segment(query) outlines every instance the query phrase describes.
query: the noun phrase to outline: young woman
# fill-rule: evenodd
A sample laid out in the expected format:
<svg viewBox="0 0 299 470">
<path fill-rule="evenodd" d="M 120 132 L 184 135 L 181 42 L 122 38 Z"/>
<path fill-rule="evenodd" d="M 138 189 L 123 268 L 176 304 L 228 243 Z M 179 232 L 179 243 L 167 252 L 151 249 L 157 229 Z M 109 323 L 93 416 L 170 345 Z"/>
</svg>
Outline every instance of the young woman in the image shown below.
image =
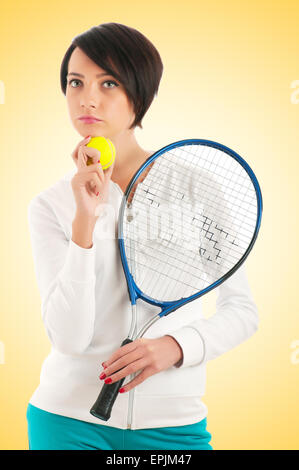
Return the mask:
<svg viewBox="0 0 299 470">
<path fill-rule="evenodd" d="M 150 41 L 136 29 L 117 23 L 106 23 L 94 27 L 74 38 L 62 61 L 61 70 L 61 85 L 73 126 L 83 138 L 72 153 L 75 169 L 33 198 L 28 207 L 28 217 L 36 275 L 42 301 L 42 317 L 52 348 L 43 365 L 39 385 L 29 402 L 27 412 L 29 449 L 211 449 L 211 435 L 206 428 L 207 406 L 201 401 L 204 394 L 206 363 L 246 340 L 256 331 L 258 322 L 257 309 L 249 288 L 244 266 L 217 288 L 218 292 L 216 313 L 208 319 L 203 318 L 200 299 L 193 301 L 151 327 L 144 337 L 124 346 L 118 347 L 129 332 L 131 317 L 131 307 L 118 250 L 115 219 L 108 217 L 106 209 L 110 207 L 117 217 L 123 193 L 136 170 L 154 151 L 146 151 L 137 142 L 134 133 L 157 93 L 163 68 L 159 53 Z M 111 417 L 106 423 L 91 415 L 89 411 L 99 393 L 103 380 L 112 384 L 124 377 L 126 379 L 113 408 Z M 99 163 L 100 151 L 86 146 L 91 136 L 103 136 L 112 140 L 116 149 L 116 162 L 105 172 Z M 141 302 L 138 311 L 137 328 L 155 313 L 152 306 Z M 112 236 L 107 237 L 107 226 Z M 88 157 L 93 161 L 87 166 Z"/>
</svg>

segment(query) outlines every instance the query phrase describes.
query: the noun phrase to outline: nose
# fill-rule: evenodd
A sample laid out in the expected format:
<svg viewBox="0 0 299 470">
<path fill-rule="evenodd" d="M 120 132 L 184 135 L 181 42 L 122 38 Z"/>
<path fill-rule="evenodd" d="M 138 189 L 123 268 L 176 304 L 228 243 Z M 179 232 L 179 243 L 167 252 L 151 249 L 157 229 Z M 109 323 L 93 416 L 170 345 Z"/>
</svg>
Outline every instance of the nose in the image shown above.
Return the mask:
<svg viewBox="0 0 299 470">
<path fill-rule="evenodd" d="M 90 107 L 96 108 L 98 106 L 100 98 L 100 94 L 98 89 L 97 88 L 97 84 L 93 84 L 95 85 L 90 87 L 86 86 L 84 88 L 83 93 L 81 93 L 81 101 L 80 105 L 87 108 Z"/>
</svg>

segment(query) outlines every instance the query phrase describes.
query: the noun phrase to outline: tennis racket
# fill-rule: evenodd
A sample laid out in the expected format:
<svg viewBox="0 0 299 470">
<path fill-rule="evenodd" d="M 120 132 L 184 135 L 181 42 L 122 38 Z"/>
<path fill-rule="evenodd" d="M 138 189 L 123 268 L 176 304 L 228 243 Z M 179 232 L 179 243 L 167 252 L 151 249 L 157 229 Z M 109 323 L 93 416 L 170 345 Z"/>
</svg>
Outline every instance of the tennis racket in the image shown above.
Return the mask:
<svg viewBox="0 0 299 470">
<path fill-rule="evenodd" d="M 262 211 L 262 196 L 258 181 L 249 165 L 236 153 L 227 147 L 212 141 L 197 139 L 188 139 L 169 144 L 148 158 L 135 174 L 128 185 L 119 210 L 118 231 L 118 243 L 132 308 L 132 320 L 128 337 L 123 341 L 122 346 L 142 336 L 157 320 L 173 312 L 181 306 L 200 297 L 218 286 L 234 273 L 246 259 L 254 244 L 260 227 Z M 99 395 L 90 412 L 94 416 L 106 421 L 110 418 L 113 405 L 125 378 L 113 384 L 104 384 Z M 162 309 L 159 313 L 154 315 L 136 335 L 135 329 L 137 310 L 135 305 L 138 298 Z"/>
</svg>

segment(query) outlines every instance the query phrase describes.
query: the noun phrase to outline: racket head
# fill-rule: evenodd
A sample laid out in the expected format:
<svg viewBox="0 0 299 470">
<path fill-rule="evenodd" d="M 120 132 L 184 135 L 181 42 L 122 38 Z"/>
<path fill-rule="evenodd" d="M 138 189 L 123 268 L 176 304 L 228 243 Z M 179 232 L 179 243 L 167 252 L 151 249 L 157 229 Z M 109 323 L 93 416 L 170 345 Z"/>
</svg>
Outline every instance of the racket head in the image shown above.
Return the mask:
<svg viewBox="0 0 299 470">
<path fill-rule="evenodd" d="M 263 206 L 261 189 L 257 179 L 252 169 L 242 157 L 228 147 L 214 141 L 199 139 L 187 139 L 172 143 L 162 148 L 149 157 L 133 176 L 126 190 L 119 210 L 118 229 L 118 240 L 121 259 L 127 283 L 131 303 L 135 304 L 137 299 L 141 298 L 147 302 L 161 308 L 160 316 L 163 316 L 175 310 L 184 304 L 198 298 L 218 286 L 234 273 L 246 259 L 256 240 L 260 228 Z M 242 216 L 246 217 L 245 208 L 252 209 L 254 218 L 250 223 L 250 236 L 242 242 L 243 248 L 235 262 L 220 275 L 215 277 L 212 282 L 201 285 L 198 289 L 194 288 L 188 291 L 188 295 L 182 295 L 177 298 L 157 295 L 155 288 L 150 292 L 140 287 L 138 277 L 134 272 L 133 267 L 139 264 L 133 259 L 136 254 L 136 244 L 134 239 L 134 247 L 129 254 L 128 241 L 128 228 L 132 221 L 128 221 L 129 212 L 133 210 L 138 193 L 141 194 L 141 186 L 144 185 L 144 180 L 148 179 L 147 189 L 143 188 L 144 193 L 150 188 L 153 171 L 158 160 L 163 163 L 161 170 L 157 169 L 152 180 L 153 185 L 159 186 L 159 171 L 163 171 L 174 162 L 185 171 L 185 176 L 189 176 L 199 192 L 195 193 L 202 196 L 201 200 L 205 199 L 208 192 L 204 189 L 200 189 L 204 184 L 205 179 L 209 179 L 214 184 L 209 188 L 210 194 L 214 193 L 219 200 L 223 199 L 225 203 L 223 207 L 227 210 L 228 205 L 232 206 L 234 197 L 229 195 L 229 192 L 234 190 L 233 186 L 238 184 L 238 178 L 247 178 L 248 191 L 250 190 L 251 204 L 245 203 L 242 209 Z M 229 211 L 239 217 L 238 206 L 242 202 L 238 201 Z M 185 162 L 185 168 L 181 161 L 185 159 L 185 154 L 190 154 L 193 164 L 189 166 L 189 155 Z M 197 183 L 193 177 L 193 173 L 196 169 L 195 175 L 203 177 L 201 183 Z M 219 228 L 216 220 L 213 227 L 224 234 L 226 229 Z M 234 171 L 241 169 L 240 175 L 236 174 L 229 169 L 233 161 Z M 165 187 L 165 191 L 174 194 L 178 188 L 172 189 Z M 213 161 L 214 157 L 208 153 L 212 151 L 221 159 Z M 234 229 L 236 234 L 238 229 L 244 232 L 244 227 L 239 226 Z M 204 250 L 199 247 L 199 251 L 203 260 Z M 219 243 L 212 238 L 211 240 L 214 247 Z M 233 217 L 228 217 L 232 228 L 233 226 Z M 146 202 L 146 198 L 142 197 L 139 205 Z M 227 176 L 233 176 L 234 180 L 232 183 Z M 161 188 L 156 187 L 156 193 L 161 192 Z M 247 197 L 243 189 L 242 197 Z M 229 222 L 225 220 L 226 225 L 230 228 Z M 205 215 L 206 220 L 213 220 Z M 212 186 L 218 187 L 217 192 Z M 219 180 L 225 182 L 220 185 Z M 168 257 L 172 252 L 168 250 Z M 226 165 L 222 169 L 221 165 Z"/>
</svg>

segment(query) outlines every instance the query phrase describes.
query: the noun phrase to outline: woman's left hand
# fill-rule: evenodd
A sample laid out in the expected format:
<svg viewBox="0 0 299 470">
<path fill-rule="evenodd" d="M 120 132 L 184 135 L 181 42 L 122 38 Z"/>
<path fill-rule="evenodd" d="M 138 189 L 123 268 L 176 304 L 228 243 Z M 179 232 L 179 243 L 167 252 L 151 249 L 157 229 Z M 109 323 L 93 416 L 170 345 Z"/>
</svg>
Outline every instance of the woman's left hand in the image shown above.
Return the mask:
<svg viewBox="0 0 299 470">
<path fill-rule="evenodd" d="M 121 393 L 126 392 L 130 390 L 141 383 L 149 377 L 176 364 L 184 356 L 181 348 L 177 342 L 173 337 L 167 335 L 162 337 L 153 339 L 140 338 L 132 342 L 121 347 L 115 351 L 109 359 L 102 363 L 104 370 L 99 378 L 110 384 L 116 382 L 125 377 L 138 371 L 141 371 L 135 378 L 120 389 Z"/>
</svg>

